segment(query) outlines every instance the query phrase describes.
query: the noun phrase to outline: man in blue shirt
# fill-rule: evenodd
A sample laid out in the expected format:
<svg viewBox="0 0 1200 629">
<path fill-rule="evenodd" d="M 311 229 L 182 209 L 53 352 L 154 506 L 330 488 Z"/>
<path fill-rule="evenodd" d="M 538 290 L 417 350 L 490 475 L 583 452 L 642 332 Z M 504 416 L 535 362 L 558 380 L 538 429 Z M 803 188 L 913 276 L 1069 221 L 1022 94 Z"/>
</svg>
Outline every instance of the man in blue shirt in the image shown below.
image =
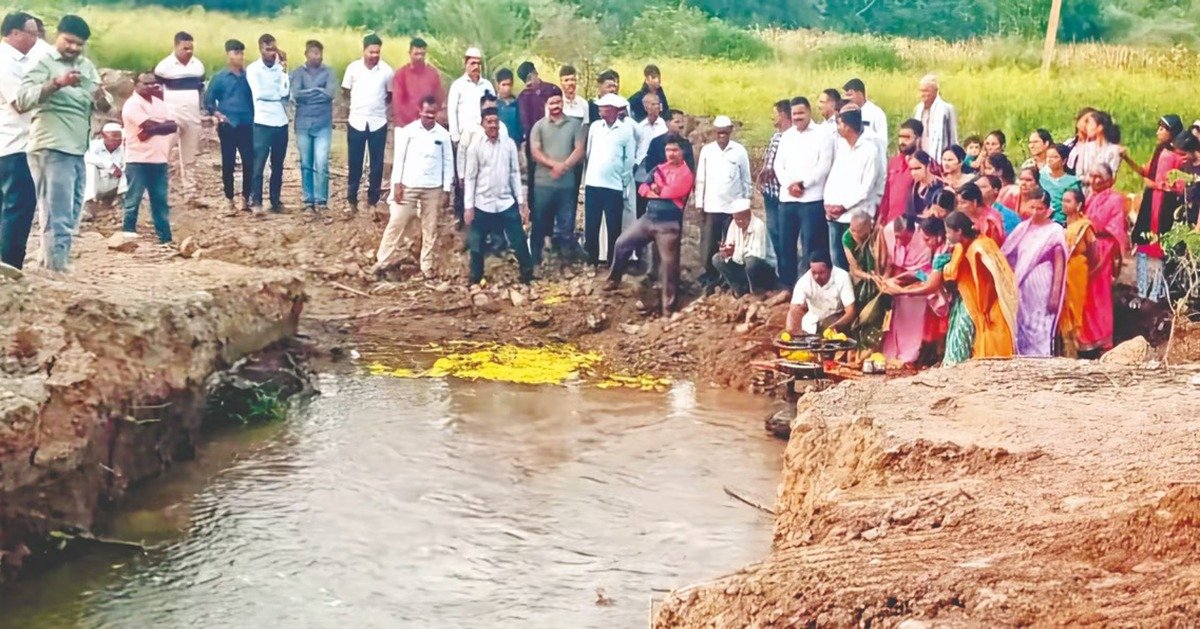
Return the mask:
<svg viewBox="0 0 1200 629">
<path fill-rule="evenodd" d="M 303 200 L 307 211 L 321 217 L 326 216 L 329 185 L 329 159 L 332 136 L 332 111 L 336 85 L 331 69 L 323 63 L 323 45 L 317 39 L 306 42 L 305 64 L 293 72 L 291 79 L 292 99 L 295 104 L 295 130 L 300 163 Z"/>
<path fill-rule="evenodd" d="M 260 59 L 247 66 L 246 75 L 254 101 L 254 167 L 251 188 L 251 209 L 256 217 L 263 217 L 262 198 L 263 181 L 268 159 L 270 163 L 269 199 L 271 213 L 282 213 L 284 209 L 281 200 L 283 170 L 288 141 L 288 117 L 284 104 L 289 100 L 290 79 L 286 69 L 286 54 L 277 48 L 275 38 L 268 33 L 259 37 Z"/>
<path fill-rule="evenodd" d="M 234 199 L 234 174 L 238 153 L 241 157 L 242 171 L 241 209 L 248 212 L 251 193 L 253 154 L 253 99 L 245 72 L 245 46 L 240 40 L 230 39 L 225 44 L 227 66 L 213 77 L 204 96 L 204 106 L 207 114 L 216 119 L 218 136 L 220 144 L 222 180 L 229 216 L 236 216 L 239 208 Z"/>
<path fill-rule="evenodd" d="M 503 68 L 496 72 L 497 101 L 496 105 L 500 121 L 507 130 L 509 136 L 521 152 L 524 141 L 524 134 L 521 122 L 521 117 L 518 100 L 513 94 L 514 74 L 509 68 Z"/>
</svg>

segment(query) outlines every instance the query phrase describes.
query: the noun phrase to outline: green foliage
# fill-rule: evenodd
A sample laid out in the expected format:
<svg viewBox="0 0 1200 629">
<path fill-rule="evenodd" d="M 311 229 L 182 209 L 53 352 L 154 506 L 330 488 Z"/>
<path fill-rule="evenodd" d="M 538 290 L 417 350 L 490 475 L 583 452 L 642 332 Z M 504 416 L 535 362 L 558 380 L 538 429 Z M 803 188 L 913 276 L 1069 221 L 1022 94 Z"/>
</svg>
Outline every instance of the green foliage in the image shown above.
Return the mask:
<svg viewBox="0 0 1200 629">
<path fill-rule="evenodd" d="M 286 420 L 288 411 L 288 405 L 278 390 L 269 386 L 260 386 L 251 392 L 247 400 L 245 412 L 235 415 L 234 418 L 243 424 L 273 423 Z"/>
<path fill-rule="evenodd" d="M 659 7 L 651 5 L 635 18 L 627 31 L 621 46 L 622 50 L 632 55 L 653 58 L 678 58 L 701 57 L 743 61 L 752 61 L 770 58 L 773 54 L 770 46 L 753 34 L 733 27 L 722 21 L 708 17 L 705 13 L 694 7 Z"/>
<path fill-rule="evenodd" d="M 813 67 L 824 69 L 830 69 L 852 67 L 871 70 L 894 71 L 906 68 L 907 62 L 900 55 L 893 44 L 885 40 L 875 39 L 863 39 L 825 46 L 811 52 L 808 58 Z"/>
<path fill-rule="evenodd" d="M 1189 225 L 1182 222 L 1175 224 L 1172 229 L 1158 238 L 1166 254 L 1166 263 L 1167 275 L 1172 295 L 1176 300 L 1176 310 L 1183 313 L 1192 312 L 1200 312 L 1200 234 Z"/>
</svg>

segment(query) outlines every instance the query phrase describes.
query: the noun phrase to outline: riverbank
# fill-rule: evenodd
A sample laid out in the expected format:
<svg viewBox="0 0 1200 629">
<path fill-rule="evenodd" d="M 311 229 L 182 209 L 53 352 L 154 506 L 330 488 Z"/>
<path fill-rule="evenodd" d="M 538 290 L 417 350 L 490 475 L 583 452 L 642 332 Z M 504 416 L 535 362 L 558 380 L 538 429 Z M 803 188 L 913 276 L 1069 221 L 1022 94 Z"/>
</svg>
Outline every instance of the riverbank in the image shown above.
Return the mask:
<svg viewBox="0 0 1200 629">
<path fill-rule="evenodd" d="M 19 282 L 0 281 L 0 523 L 0 563 L 6 571 L 18 569 L 26 555 L 53 531 L 90 531 L 101 509 L 139 482 L 156 475 L 177 460 L 188 458 L 198 439 L 207 377 L 245 357 L 295 333 L 303 303 L 302 281 L 295 273 L 241 267 L 213 260 L 187 260 L 172 251 L 144 245 L 132 253 L 110 253 L 101 235 L 86 230 L 77 242 L 78 255 L 72 275 L 56 277 L 34 270 Z"/>
<path fill-rule="evenodd" d="M 1200 444 L 1196 442 L 1194 409 L 1200 402 L 1200 370 L 1195 365 L 1169 368 L 1136 358 L 1128 365 L 1052 360 L 976 361 L 899 380 L 855 382 L 802 398 L 785 459 L 784 478 L 779 488 L 773 550 L 767 559 L 716 581 L 674 592 L 656 616 L 655 627 L 742 626 L 958 626 L 1187 624 L 1200 615 L 1200 490 Z"/>
</svg>

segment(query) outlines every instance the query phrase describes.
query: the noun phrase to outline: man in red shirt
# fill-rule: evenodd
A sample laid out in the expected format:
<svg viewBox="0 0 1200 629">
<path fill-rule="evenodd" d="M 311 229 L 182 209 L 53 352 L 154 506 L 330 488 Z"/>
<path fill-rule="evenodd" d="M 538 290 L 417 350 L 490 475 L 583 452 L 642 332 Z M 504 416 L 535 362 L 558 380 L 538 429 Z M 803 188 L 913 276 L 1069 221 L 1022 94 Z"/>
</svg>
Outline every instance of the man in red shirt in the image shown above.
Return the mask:
<svg viewBox="0 0 1200 629">
<path fill-rule="evenodd" d="M 641 185 L 639 193 L 648 199 L 645 213 L 621 233 L 613 248 L 612 265 L 605 290 L 614 290 L 620 287 L 623 274 L 633 253 L 654 241 L 661 255 L 659 274 L 662 285 L 661 313 L 667 317 L 674 306 L 680 271 L 680 251 L 683 211 L 694 184 L 693 174 L 683 159 L 683 153 L 678 139 L 667 139 L 665 146 L 666 162 L 653 169 L 650 181 Z"/>
<path fill-rule="evenodd" d="M 913 183 L 907 159 L 913 155 L 919 146 L 924 129 L 922 123 L 915 119 L 910 119 L 901 124 L 898 134 L 898 154 L 892 157 L 887 164 L 886 184 L 877 215 L 877 225 L 882 228 L 901 216 L 905 213 Z"/>
<path fill-rule="evenodd" d="M 427 95 L 436 98 L 439 111 L 444 103 L 439 72 L 434 66 L 426 63 L 427 45 L 422 38 L 413 38 L 410 43 L 410 62 L 394 73 L 392 93 L 393 121 L 396 128 L 401 128 L 417 120 L 420 116 L 421 102 Z"/>
<path fill-rule="evenodd" d="M 160 243 L 167 244 L 173 240 L 169 220 L 168 189 L 169 176 L 168 161 L 173 136 L 179 127 L 171 118 L 171 112 L 164 100 L 162 88 L 155 73 L 148 71 L 138 75 L 134 94 L 125 103 L 122 110 L 122 119 L 124 126 L 127 187 L 123 231 L 135 235 L 139 209 L 143 196 L 148 193 L 150 200 L 151 215 Z"/>
</svg>

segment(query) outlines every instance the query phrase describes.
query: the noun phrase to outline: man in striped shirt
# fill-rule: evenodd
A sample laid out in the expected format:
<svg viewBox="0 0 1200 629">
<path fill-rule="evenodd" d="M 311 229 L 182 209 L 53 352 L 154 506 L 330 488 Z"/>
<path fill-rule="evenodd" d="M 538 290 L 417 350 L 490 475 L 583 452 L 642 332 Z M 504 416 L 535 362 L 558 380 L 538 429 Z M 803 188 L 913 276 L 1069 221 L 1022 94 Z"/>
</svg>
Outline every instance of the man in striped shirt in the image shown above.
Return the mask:
<svg viewBox="0 0 1200 629">
<path fill-rule="evenodd" d="M 154 72 L 162 86 L 163 98 L 171 112 L 172 118 L 178 125 L 178 132 L 173 138 L 173 144 L 179 148 L 180 182 L 185 195 L 191 204 L 197 205 L 195 168 L 202 127 L 201 98 L 204 90 L 205 66 L 194 54 L 195 44 L 192 34 L 181 31 L 174 35 L 174 51 L 156 65 Z"/>
<path fill-rule="evenodd" d="M 529 210 L 525 198 L 525 189 L 521 184 L 521 175 L 516 144 L 505 134 L 501 134 L 498 111 L 492 106 L 481 111 L 481 121 L 485 138 L 467 147 L 464 183 L 464 222 L 469 227 L 468 246 L 470 252 L 469 271 L 469 284 L 477 284 L 482 280 L 484 267 L 484 241 L 489 234 L 506 236 L 519 262 L 521 283 L 529 283 L 533 278 L 533 265 L 522 223 L 529 220 Z"/>
<path fill-rule="evenodd" d="M 781 137 L 791 125 L 789 99 L 784 99 L 775 103 L 773 111 L 775 131 L 766 150 L 763 165 L 756 179 L 764 200 L 767 232 L 774 251 L 778 251 L 782 246 L 781 230 L 779 221 L 780 183 L 774 171 L 774 165 Z"/>
</svg>

